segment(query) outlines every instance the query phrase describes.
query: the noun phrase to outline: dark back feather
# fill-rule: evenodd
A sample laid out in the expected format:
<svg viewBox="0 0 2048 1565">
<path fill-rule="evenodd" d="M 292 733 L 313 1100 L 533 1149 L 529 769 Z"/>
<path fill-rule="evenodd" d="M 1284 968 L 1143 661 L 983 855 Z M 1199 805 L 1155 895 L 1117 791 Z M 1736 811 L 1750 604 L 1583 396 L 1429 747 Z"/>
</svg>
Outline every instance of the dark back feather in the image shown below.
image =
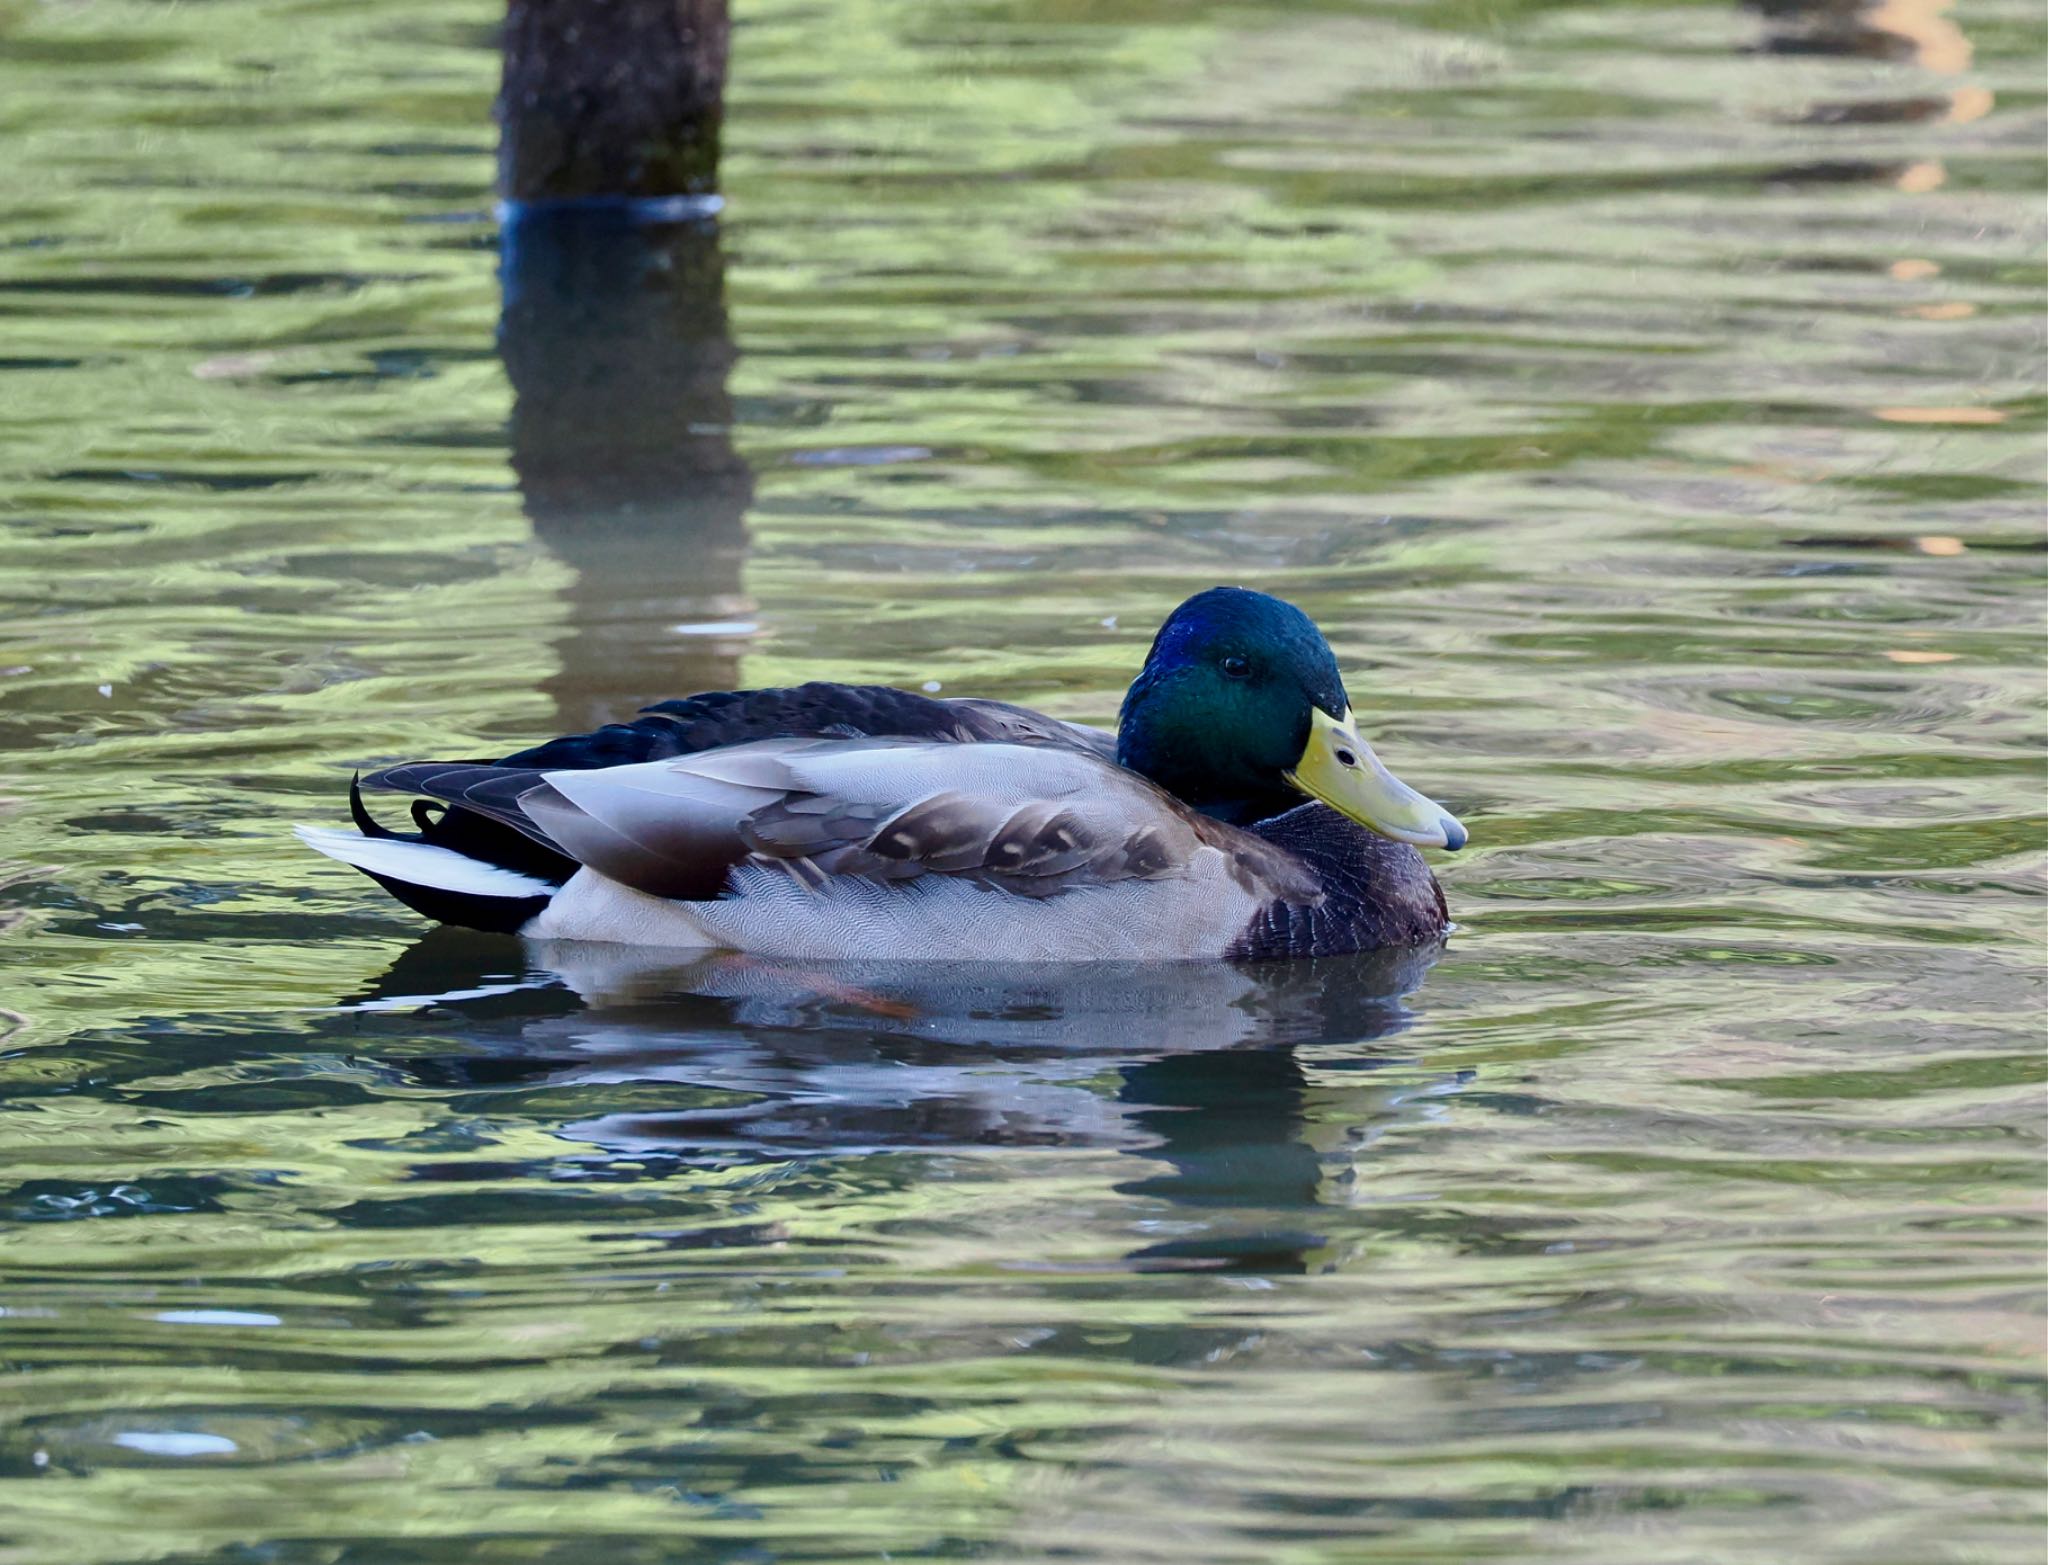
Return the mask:
<svg viewBox="0 0 2048 1565">
<path fill-rule="evenodd" d="M 609 725 L 590 734 L 558 738 L 507 757 L 499 764 L 545 770 L 586 769 L 665 759 L 761 740 L 784 738 L 910 738 L 940 741 L 1038 743 L 1075 748 L 1114 758 L 1114 736 L 1069 724 L 1009 703 L 972 699 L 939 699 L 890 687 L 815 682 L 795 687 L 702 693 L 651 705 L 630 723 Z"/>
</svg>

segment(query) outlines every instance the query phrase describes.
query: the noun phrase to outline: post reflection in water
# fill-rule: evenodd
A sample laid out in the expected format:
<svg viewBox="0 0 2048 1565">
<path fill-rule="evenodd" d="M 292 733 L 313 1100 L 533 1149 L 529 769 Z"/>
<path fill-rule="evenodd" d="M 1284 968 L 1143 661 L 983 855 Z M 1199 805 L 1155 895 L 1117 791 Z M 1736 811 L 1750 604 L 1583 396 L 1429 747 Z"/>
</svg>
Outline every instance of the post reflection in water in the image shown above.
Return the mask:
<svg viewBox="0 0 2048 1565">
<path fill-rule="evenodd" d="M 515 395 L 511 434 L 513 465 L 538 541 L 575 572 L 557 673 L 548 683 L 562 732 L 582 731 L 628 716 L 652 700 L 739 684 L 738 645 L 750 612 L 742 581 L 752 474 L 734 447 L 728 376 L 736 355 L 726 318 L 720 233 L 710 215 L 679 215 L 672 204 L 592 201 L 509 206 L 503 229 L 501 351 Z"/>
<path fill-rule="evenodd" d="M 458 1017 L 456 1051 L 386 1060 L 414 1080 L 446 1091 L 517 1092 L 526 1112 L 542 1101 L 565 1109 L 551 1129 L 592 1153 L 644 1166 L 990 1146 L 1103 1147 L 1145 1160 L 1123 1191 L 1161 1202 L 1163 1239 L 1126 1257 L 1136 1267 L 1306 1271 L 1325 1179 L 1324 1154 L 1309 1138 L 1304 1054 L 1339 1045 L 1346 1070 L 1376 1063 L 1356 1046 L 1401 1034 L 1414 1018 L 1407 1004 L 1441 947 L 1257 966 L 1096 964 L 1044 970 L 994 964 L 805 964 L 570 944 L 533 943 L 523 988 L 504 982 L 505 946 L 447 930 L 413 946 L 357 1005 L 368 1010 L 431 1004 Z M 1419 1116 L 1432 1096 L 1408 1077 L 1373 1102 L 1389 1121 Z"/>
</svg>

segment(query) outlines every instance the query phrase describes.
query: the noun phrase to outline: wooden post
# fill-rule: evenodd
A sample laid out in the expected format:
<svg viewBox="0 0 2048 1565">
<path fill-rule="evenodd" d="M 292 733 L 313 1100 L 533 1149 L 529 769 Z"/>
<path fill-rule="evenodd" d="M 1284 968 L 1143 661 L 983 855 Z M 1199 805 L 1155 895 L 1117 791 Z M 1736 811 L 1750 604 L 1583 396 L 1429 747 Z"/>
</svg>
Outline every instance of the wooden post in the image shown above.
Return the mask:
<svg viewBox="0 0 2048 1565">
<path fill-rule="evenodd" d="M 651 199 L 707 195 L 715 191 L 729 34 L 726 0 L 509 0 L 498 116 L 501 129 L 500 187 L 506 199 L 523 202 L 614 197 Z"/>
</svg>

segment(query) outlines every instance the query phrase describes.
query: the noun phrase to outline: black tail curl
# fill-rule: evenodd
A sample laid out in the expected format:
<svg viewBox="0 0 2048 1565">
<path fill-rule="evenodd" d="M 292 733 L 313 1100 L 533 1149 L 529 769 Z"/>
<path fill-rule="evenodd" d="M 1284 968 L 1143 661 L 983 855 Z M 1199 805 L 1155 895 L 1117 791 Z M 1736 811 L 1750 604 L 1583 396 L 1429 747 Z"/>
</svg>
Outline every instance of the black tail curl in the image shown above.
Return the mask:
<svg viewBox="0 0 2048 1565">
<path fill-rule="evenodd" d="M 470 858 L 547 880 L 559 888 L 576 870 L 575 862 L 541 847 L 515 831 L 459 809 L 443 808 L 438 818 L 431 813 L 438 807 L 425 800 L 415 800 L 411 811 L 418 833 L 401 833 L 384 826 L 371 815 L 363 801 L 359 774 L 350 781 L 349 806 L 354 823 L 365 836 L 448 848 Z M 547 906 L 551 893 L 522 898 L 475 895 L 411 883 L 363 870 L 399 902 L 434 921 L 495 933 L 514 933 Z"/>
</svg>

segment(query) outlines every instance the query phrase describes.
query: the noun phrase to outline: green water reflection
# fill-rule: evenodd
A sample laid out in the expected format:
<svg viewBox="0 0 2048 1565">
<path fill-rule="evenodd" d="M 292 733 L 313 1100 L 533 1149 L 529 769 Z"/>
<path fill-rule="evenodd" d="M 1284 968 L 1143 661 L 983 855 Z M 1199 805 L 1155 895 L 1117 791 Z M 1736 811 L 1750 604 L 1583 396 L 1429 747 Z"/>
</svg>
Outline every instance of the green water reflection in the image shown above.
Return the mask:
<svg viewBox="0 0 2048 1565">
<path fill-rule="evenodd" d="M 2041 1539 L 2043 1004 L 2041 14 L 2018 0 L 1649 5 L 740 4 L 720 222 L 520 246 L 492 216 L 491 7 L 110 1 L 0 9 L 0 682 L 0 1008 L 0 1561 L 1162 1560 L 2031 1561 Z M 398 756 L 498 752 L 690 686 L 837 676 L 1002 696 L 1103 722 L 1170 604 L 1219 579 L 1294 595 L 1329 629 L 1387 754 L 1474 828 L 1443 874 L 1460 928 L 1444 953 L 1273 970 L 1024 974 L 693 964 L 435 935 L 284 830 L 337 819 L 349 768 Z"/>
</svg>

